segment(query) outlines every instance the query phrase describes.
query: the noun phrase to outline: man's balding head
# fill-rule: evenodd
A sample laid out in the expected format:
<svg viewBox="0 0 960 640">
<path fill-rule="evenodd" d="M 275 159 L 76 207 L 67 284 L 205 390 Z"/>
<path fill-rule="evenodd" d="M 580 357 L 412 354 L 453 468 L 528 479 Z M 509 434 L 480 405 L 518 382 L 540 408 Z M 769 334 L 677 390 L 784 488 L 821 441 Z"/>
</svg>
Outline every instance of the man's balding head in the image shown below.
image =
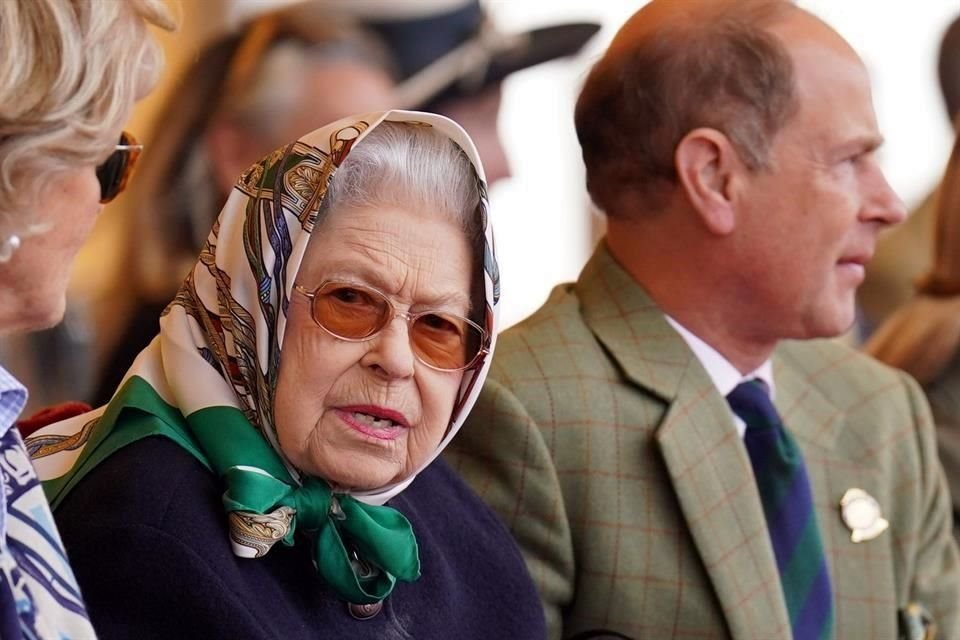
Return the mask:
<svg viewBox="0 0 960 640">
<path fill-rule="evenodd" d="M 765 168 L 770 140 L 796 109 L 792 59 L 773 27 L 802 12 L 787 0 L 654 0 L 635 14 L 619 31 L 604 56 L 590 72 L 576 105 L 575 122 L 587 170 L 587 187 L 596 204 L 611 217 L 625 217 L 640 204 L 646 209 L 655 209 L 663 203 L 663 193 L 678 183 L 673 156 L 678 143 L 690 131 L 699 127 L 712 127 L 728 136 L 744 162 L 752 169 Z"/>
</svg>

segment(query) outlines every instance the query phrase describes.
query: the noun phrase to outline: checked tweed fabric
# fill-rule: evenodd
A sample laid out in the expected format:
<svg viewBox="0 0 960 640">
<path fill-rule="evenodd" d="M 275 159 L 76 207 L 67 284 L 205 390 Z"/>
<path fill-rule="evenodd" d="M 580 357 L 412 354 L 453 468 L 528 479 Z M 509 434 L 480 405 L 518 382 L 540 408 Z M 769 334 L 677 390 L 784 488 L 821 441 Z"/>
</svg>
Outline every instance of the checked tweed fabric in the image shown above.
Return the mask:
<svg viewBox="0 0 960 640">
<path fill-rule="evenodd" d="M 639 640 L 789 640 L 793 635 L 765 518 L 750 461 L 727 402 L 662 311 L 601 245 L 576 283 L 558 286 L 540 311 L 500 336 L 491 371 L 477 404 L 445 456 L 495 510 L 517 539 L 545 605 L 549 640 L 603 628 Z M 834 640 L 897 640 L 897 610 L 909 601 L 922 602 L 936 618 L 942 638 L 960 639 L 960 564 L 951 530 L 950 498 L 938 459 L 932 421 L 921 390 L 914 380 L 833 341 L 785 341 L 772 357 L 779 413 L 803 454 L 832 580 Z M 875 539 L 857 545 L 841 516 L 839 502 L 846 491 L 856 486 L 876 498 L 891 528 Z"/>
<path fill-rule="evenodd" d="M 766 385 L 760 380 L 751 380 L 740 384 L 726 397 L 732 409 L 747 425 L 744 441 L 754 472 L 781 580 L 794 639 L 824 640 L 831 637 L 832 621 L 832 598 L 829 574 L 813 503 L 810 485 L 800 449 L 786 430 L 779 415 L 771 401 Z"/>
</svg>

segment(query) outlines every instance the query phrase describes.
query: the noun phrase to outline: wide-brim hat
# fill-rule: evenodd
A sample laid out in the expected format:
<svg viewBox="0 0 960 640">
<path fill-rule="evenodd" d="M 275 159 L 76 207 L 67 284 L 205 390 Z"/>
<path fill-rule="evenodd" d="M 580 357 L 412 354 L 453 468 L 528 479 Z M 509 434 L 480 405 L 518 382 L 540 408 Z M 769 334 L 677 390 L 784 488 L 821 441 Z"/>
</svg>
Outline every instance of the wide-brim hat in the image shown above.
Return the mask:
<svg viewBox="0 0 960 640">
<path fill-rule="evenodd" d="M 600 28 L 598 23 L 578 22 L 553 25 L 518 33 L 505 33 L 495 28 L 478 0 L 318 0 L 332 11 L 345 13 L 380 36 L 392 54 L 392 61 L 399 73 L 398 103 L 405 108 L 425 108 L 448 99 L 472 95 L 498 83 L 514 72 L 545 62 L 578 53 Z"/>
</svg>

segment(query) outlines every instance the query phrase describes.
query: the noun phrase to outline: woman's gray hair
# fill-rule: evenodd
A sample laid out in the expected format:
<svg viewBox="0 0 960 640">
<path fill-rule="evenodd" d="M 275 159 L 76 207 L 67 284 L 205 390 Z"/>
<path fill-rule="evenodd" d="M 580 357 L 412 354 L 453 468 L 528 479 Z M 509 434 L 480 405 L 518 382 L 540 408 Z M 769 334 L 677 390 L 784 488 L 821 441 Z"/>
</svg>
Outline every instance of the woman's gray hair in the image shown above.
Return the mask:
<svg viewBox="0 0 960 640">
<path fill-rule="evenodd" d="M 162 67 L 162 51 L 146 29 L 149 23 L 171 31 L 176 24 L 163 0 L 16 0 L 0 2 L 0 48 L 4 60 L 0 68 L 0 237 L 35 232 L 43 224 L 42 211 L 35 217 L 33 204 L 60 171 L 101 164 L 113 150 L 124 122 L 128 119 L 135 100 L 152 88 Z"/>
<path fill-rule="evenodd" d="M 413 123 L 383 122 L 370 131 L 350 152 L 333 177 L 318 213 L 318 226 L 329 212 L 386 206 L 399 206 L 438 213 L 459 224 L 473 241 L 473 234 L 484 235 L 477 209 L 481 205 L 479 180 L 471 162 L 462 149 L 445 135 L 429 126 Z"/>
<path fill-rule="evenodd" d="M 354 146 L 334 175 L 319 209 L 317 227 L 329 215 L 362 208 L 398 206 L 415 211 L 428 211 L 456 223 L 464 233 L 472 252 L 473 265 L 479 265 L 483 258 L 485 202 L 482 183 L 466 153 L 446 135 L 427 125 L 387 121 L 379 124 Z M 479 313 L 483 296 L 482 267 L 473 274 L 473 312 Z"/>
</svg>

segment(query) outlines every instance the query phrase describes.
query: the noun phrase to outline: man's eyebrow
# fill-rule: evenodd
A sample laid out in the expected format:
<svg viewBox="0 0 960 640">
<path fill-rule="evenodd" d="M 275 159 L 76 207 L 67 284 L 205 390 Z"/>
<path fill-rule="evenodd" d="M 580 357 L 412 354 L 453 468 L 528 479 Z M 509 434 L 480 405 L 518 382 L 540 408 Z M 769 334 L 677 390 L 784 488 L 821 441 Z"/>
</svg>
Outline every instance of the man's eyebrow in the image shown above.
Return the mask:
<svg viewBox="0 0 960 640">
<path fill-rule="evenodd" d="M 854 155 L 868 154 L 877 151 L 884 143 L 884 139 L 882 135 L 878 134 L 863 134 L 865 135 L 854 137 L 839 144 L 834 150 L 835 158 L 845 158 Z"/>
<path fill-rule="evenodd" d="M 869 137 L 866 142 L 866 150 L 870 152 L 875 151 L 879 149 L 884 145 L 886 141 L 882 134 L 876 134 Z"/>
<path fill-rule="evenodd" d="M 885 143 L 885 138 L 880 134 L 868 134 L 852 141 L 850 146 L 853 148 L 862 150 L 864 152 L 868 153 L 876 151 Z"/>
</svg>

